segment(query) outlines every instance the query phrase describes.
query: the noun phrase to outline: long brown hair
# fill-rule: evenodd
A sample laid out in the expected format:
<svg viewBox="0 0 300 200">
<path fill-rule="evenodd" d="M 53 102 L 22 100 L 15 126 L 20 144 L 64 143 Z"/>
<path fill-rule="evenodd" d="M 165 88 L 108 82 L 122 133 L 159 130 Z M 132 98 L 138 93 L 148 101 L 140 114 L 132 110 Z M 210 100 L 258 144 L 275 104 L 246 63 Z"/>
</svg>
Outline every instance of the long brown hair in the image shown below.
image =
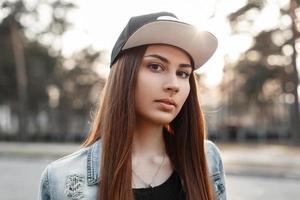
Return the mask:
<svg viewBox="0 0 300 200">
<path fill-rule="evenodd" d="M 142 46 L 125 51 L 118 59 L 112 68 L 100 99 L 96 114 L 89 134 L 82 146 L 88 146 L 94 143 L 97 139 L 101 138 L 102 142 L 102 157 L 100 178 L 101 182 L 98 186 L 98 200 L 130 200 L 134 199 L 131 185 L 132 177 L 132 159 L 131 155 L 132 151 L 133 133 L 134 131 L 136 118 L 134 102 L 134 95 L 137 73 L 147 46 Z M 163 131 L 167 152 L 174 167 L 178 171 L 183 182 L 183 186 L 186 194 L 187 200 L 214 200 L 213 191 L 209 177 L 204 147 L 205 129 L 204 118 L 198 100 L 195 77 L 192 72 L 190 79 L 190 92 L 181 110 L 174 120 L 168 125 L 164 127 Z"/>
</svg>

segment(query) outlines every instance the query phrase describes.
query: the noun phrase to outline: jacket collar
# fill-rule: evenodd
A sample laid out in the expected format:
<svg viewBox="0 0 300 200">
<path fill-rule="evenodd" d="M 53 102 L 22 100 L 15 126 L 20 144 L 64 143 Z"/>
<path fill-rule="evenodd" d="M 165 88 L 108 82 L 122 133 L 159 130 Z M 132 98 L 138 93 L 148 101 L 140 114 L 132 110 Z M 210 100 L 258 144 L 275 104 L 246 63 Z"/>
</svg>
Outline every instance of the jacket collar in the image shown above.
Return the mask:
<svg viewBox="0 0 300 200">
<path fill-rule="evenodd" d="M 100 167 L 99 167 L 101 163 L 102 144 L 101 140 L 98 139 L 97 141 L 88 148 L 87 157 L 87 184 L 90 186 L 99 183 Z"/>
<path fill-rule="evenodd" d="M 91 186 L 99 183 L 100 179 L 100 167 L 99 167 L 101 164 L 102 146 L 102 142 L 99 138 L 97 141 L 88 148 L 87 159 L 87 182 L 88 186 Z M 181 180 L 182 184 L 182 185 L 184 189 L 184 183 L 182 179 Z"/>
</svg>

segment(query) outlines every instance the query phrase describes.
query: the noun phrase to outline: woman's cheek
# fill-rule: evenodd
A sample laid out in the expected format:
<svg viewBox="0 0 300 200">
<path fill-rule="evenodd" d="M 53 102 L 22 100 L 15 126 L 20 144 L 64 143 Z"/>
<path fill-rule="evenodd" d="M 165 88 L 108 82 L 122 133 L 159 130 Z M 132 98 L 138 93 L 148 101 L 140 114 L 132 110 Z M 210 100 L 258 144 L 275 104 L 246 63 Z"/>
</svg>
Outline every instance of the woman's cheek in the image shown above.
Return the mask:
<svg viewBox="0 0 300 200">
<path fill-rule="evenodd" d="M 190 90 L 190 85 L 188 85 L 190 84 L 186 85 L 184 89 L 183 88 L 184 93 L 182 101 L 182 103 L 183 105 L 186 100 L 189 94 Z"/>
</svg>

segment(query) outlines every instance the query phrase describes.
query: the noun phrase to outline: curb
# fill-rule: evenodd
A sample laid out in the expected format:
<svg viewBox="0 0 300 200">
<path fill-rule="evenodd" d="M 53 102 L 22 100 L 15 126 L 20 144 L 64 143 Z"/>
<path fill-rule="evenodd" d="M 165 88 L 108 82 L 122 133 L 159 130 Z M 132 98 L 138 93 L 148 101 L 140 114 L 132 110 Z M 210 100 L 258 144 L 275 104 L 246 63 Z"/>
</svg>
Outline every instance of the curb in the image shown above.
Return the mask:
<svg viewBox="0 0 300 200">
<path fill-rule="evenodd" d="M 72 153 L 79 149 L 80 145 L 81 144 L 74 144 L 66 143 L 68 144 L 63 143 L 59 144 L 55 143 L 56 144 L 42 143 L 18 143 L 14 142 L 12 143 L 0 142 L 0 156 L 11 157 L 16 157 L 37 158 L 45 157 L 50 158 L 59 158 Z"/>
<path fill-rule="evenodd" d="M 285 179 L 289 179 L 300 180 L 300 168 L 285 168 L 282 166 L 272 166 L 270 165 L 269 167 L 263 166 L 258 164 L 250 166 L 247 166 L 241 163 L 237 163 L 233 164 L 229 163 L 224 163 L 226 175 L 239 176 L 250 176 L 255 177 L 272 178 Z"/>
</svg>

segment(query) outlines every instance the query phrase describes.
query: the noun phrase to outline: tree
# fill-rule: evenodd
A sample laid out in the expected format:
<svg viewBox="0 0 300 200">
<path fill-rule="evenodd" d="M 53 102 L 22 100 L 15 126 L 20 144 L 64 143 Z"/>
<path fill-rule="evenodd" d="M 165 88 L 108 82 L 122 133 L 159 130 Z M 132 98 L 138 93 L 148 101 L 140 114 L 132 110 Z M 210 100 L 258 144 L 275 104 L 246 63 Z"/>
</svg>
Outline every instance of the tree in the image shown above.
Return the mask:
<svg viewBox="0 0 300 200">
<path fill-rule="evenodd" d="M 19 115 L 19 135 L 22 140 L 26 137 L 27 128 L 28 108 L 32 111 L 37 110 L 40 104 L 48 101 L 46 88 L 49 83 L 53 74 L 55 63 L 59 61 L 59 58 L 50 54 L 51 49 L 55 50 L 50 41 L 48 45 L 42 44 L 39 39 L 47 34 L 52 34 L 58 38 L 68 28 L 69 24 L 65 17 L 65 13 L 70 9 L 74 8 L 74 4 L 65 2 L 61 0 L 57 0 L 50 3 L 46 1 L 38 1 L 30 7 L 22 0 L 16 1 L 6 1 L 0 3 L 0 11 L 5 11 L 6 14 L 0 23 L 0 31 L 1 51 L 2 59 L 0 59 L 0 87 L 1 91 L 0 96 L 0 103 L 6 103 L 16 105 L 12 103 L 18 101 L 17 106 L 17 111 Z M 32 21 L 40 19 L 40 14 L 37 9 L 42 5 L 47 6 L 52 10 L 53 15 L 45 29 L 33 32 L 31 29 L 32 24 L 28 23 L 28 19 Z M 64 15 L 57 15 L 57 10 L 63 11 Z"/>
<path fill-rule="evenodd" d="M 290 6 L 280 8 L 280 19 L 289 18 L 292 22 L 288 25 L 281 24 L 282 20 L 280 20 L 277 26 L 270 29 L 254 33 L 250 31 L 255 21 L 252 13 L 257 13 L 262 12 L 263 8 L 268 5 L 266 1 L 261 1 L 249 0 L 247 4 L 229 16 L 230 21 L 233 29 L 233 34 L 238 34 L 247 32 L 253 36 L 253 44 L 240 58 L 238 62 L 233 64 L 232 70 L 239 82 L 233 96 L 241 96 L 234 103 L 254 103 L 258 105 L 263 109 L 267 105 L 274 102 L 281 94 L 292 94 L 294 98 L 292 110 L 293 114 L 290 120 L 291 124 L 290 129 L 294 138 L 300 139 L 299 131 L 299 110 L 297 88 L 299 83 L 298 74 L 296 66 L 296 59 L 297 53 L 295 47 L 295 42 L 299 37 L 299 33 L 295 26 L 295 22 L 296 17 L 294 13 L 296 6 L 296 1 L 291 0 Z M 247 24 L 248 30 L 245 30 L 245 27 L 240 24 Z M 227 70 L 230 69 L 227 65 Z M 244 30 L 241 29 L 243 26 Z"/>
</svg>

